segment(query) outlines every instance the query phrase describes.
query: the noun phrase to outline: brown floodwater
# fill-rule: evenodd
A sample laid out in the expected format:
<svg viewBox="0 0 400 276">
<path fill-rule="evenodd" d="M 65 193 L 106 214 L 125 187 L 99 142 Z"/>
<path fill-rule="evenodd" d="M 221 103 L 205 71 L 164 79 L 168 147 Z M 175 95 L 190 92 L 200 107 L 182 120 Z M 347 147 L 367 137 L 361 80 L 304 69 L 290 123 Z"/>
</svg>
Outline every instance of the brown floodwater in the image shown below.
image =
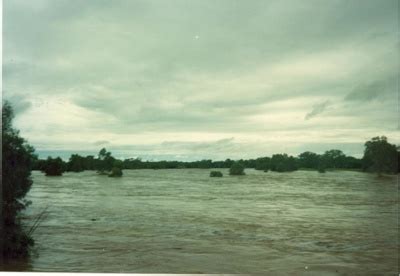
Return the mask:
<svg viewBox="0 0 400 276">
<path fill-rule="evenodd" d="M 161 273 L 255 273 L 284 275 L 398 275 L 399 242 L 398 229 L 399 201 L 397 176 L 378 177 L 372 174 L 344 171 L 329 172 L 322 174 L 312 171 L 300 171 L 289 173 L 277 173 L 246 170 L 247 176 L 229 176 L 223 168 L 224 178 L 210 178 L 208 169 L 179 169 L 174 170 L 125 170 L 122 178 L 111 178 L 88 171 L 80 173 L 66 173 L 61 177 L 47 177 L 39 172 L 33 172 L 34 185 L 26 198 L 33 202 L 23 214 L 23 222 L 28 228 L 40 212 L 48 207 L 46 216 L 33 234 L 36 244 L 29 262 L 13 264 L 5 269 L 35 271 Z"/>
</svg>

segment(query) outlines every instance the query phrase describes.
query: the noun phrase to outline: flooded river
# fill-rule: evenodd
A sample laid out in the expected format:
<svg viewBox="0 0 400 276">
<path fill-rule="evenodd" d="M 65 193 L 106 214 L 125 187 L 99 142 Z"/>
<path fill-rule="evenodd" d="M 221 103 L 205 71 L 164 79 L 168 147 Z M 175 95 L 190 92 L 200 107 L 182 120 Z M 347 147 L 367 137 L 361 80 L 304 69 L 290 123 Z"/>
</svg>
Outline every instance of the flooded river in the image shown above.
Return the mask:
<svg viewBox="0 0 400 276">
<path fill-rule="evenodd" d="M 399 204 L 397 176 L 379 178 L 371 174 L 344 171 L 321 174 L 311 171 L 299 171 L 291 173 L 277 173 L 246 170 L 247 176 L 228 176 L 227 170 L 222 170 L 224 178 L 209 178 L 210 170 L 194 169 L 171 170 L 125 170 L 122 178 L 110 178 L 88 171 L 81 173 L 66 173 L 61 177 L 45 177 L 41 172 L 33 172 L 34 184 L 27 198 L 33 202 L 24 213 L 24 225 L 31 225 L 35 217 L 46 207 L 48 214 L 34 233 L 36 245 L 29 264 L 15 268 L 36 271 L 159 273 L 258 273 L 278 275 L 396 275 L 398 271 L 398 210 Z"/>
</svg>

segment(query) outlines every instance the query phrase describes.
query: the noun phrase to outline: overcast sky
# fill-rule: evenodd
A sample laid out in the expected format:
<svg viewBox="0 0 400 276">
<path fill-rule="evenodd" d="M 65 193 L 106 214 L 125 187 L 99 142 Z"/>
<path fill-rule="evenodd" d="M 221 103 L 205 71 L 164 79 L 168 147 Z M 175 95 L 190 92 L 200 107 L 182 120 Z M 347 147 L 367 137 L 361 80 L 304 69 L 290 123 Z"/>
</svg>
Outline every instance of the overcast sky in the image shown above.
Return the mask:
<svg viewBox="0 0 400 276">
<path fill-rule="evenodd" d="M 16 111 L 15 125 L 40 154 L 81 151 L 97 152 L 103 146 L 123 157 L 141 156 L 147 159 L 249 158 L 284 152 L 295 155 L 306 150 L 321 152 L 337 147 L 350 155 L 361 156 L 364 141 L 378 135 L 387 135 L 391 143 L 399 143 L 398 103 L 399 45 L 398 0 L 346 1 L 296 1 L 238 0 L 220 1 L 78 0 L 3 0 L 3 98 L 11 101 Z"/>
</svg>

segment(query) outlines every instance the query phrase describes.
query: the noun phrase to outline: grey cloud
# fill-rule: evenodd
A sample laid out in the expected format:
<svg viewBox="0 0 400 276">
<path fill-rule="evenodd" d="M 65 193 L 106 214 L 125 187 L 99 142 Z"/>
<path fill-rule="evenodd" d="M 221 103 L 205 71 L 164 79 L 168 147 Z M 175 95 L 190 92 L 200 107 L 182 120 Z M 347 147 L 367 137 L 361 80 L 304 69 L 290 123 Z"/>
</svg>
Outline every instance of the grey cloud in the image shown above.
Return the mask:
<svg viewBox="0 0 400 276">
<path fill-rule="evenodd" d="M 345 100 L 348 101 L 358 101 L 362 102 L 369 101 L 376 99 L 381 95 L 385 93 L 387 89 L 388 84 L 384 82 L 381 82 L 378 81 L 367 84 L 361 85 L 355 88 L 352 92 L 347 95 L 346 94 Z"/>
<path fill-rule="evenodd" d="M 60 95 L 77 108 L 70 112 L 95 113 L 99 116 L 87 124 L 87 133 L 95 135 L 99 132 L 115 134 L 178 132 L 226 133 L 229 137 L 247 133 L 265 134 L 269 129 L 334 128 L 336 123 L 319 125 L 316 120 L 308 121 L 306 126 L 299 122 L 307 110 L 301 107 L 265 109 L 264 104 L 306 98 L 311 102 L 329 99 L 336 104 L 330 111 L 332 117 L 348 116 L 349 128 L 369 128 L 363 123 L 368 120 L 375 129 L 383 129 L 382 121 L 395 120 L 393 105 L 372 117 L 366 110 L 368 106 L 361 107 L 358 115 L 347 111 L 356 103 L 382 99 L 386 101 L 396 93 L 394 82 L 386 79 L 398 71 L 396 62 L 398 41 L 397 1 L 363 1 L 362 5 L 356 1 L 334 0 L 323 4 L 319 1 L 296 2 L 290 1 L 211 1 L 91 0 L 4 0 L 3 60 L 5 97 L 26 94 L 26 103 L 35 97 L 50 98 Z M 278 117 L 275 122 L 251 121 L 251 116 L 282 114 L 286 111 L 300 114 L 294 118 L 289 115 L 284 125 Z M 319 115 L 328 107 L 329 103 L 321 103 L 305 116 L 307 120 Z M 376 95 L 374 86 L 384 85 L 370 80 L 384 80 L 385 96 Z M 54 128 L 62 132 L 59 122 L 55 121 L 52 125 L 42 126 L 50 131 Z M 277 68 L 283 71 L 278 80 L 274 74 Z M 233 143 L 222 143 L 228 153 Z M 200 143 L 188 147 L 207 147 Z M 337 58 L 348 61 L 336 64 Z M 354 84 L 363 84 L 353 91 Z M 21 110 L 29 111 L 27 104 Z M 310 75 L 300 75 L 311 71 Z M 333 53 L 335 58 L 328 57 Z"/>
<path fill-rule="evenodd" d="M 320 103 L 313 106 L 313 108 L 310 112 L 305 115 L 305 120 L 308 120 L 318 115 L 319 115 L 324 112 L 329 105 L 330 105 L 330 101 L 327 101 Z"/>
<path fill-rule="evenodd" d="M 98 146 L 105 145 L 109 145 L 110 143 L 109 141 L 105 140 L 101 140 L 93 142 L 93 145 Z"/>
<path fill-rule="evenodd" d="M 162 143 L 161 146 L 171 150 L 171 149 L 178 150 L 176 149 L 181 149 L 195 151 L 209 151 L 220 152 L 221 150 L 225 151 L 231 149 L 236 146 L 234 140 L 233 136 L 232 138 L 221 139 L 216 141 L 210 142 L 189 142 L 171 141 L 167 141 Z"/>
<path fill-rule="evenodd" d="M 218 140 L 204 142 L 182 141 L 165 141 L 159 144 L 143 145 L 129 145 L 117 146 L 111 149 L 114 154 L 129 154 L 146 159 L 155 159 L 159 160 L 164 159 L 170 159 L 187 160 L 191 160 L 206 159 L 210 158 L 214 160 L 221 160 L 228 157 L 233 158 L 237 158 L 254 157 L 260 154 L 260 148 L 248 143 L 237 142 L 234 138 L 227 138 Z"/>
</svg>

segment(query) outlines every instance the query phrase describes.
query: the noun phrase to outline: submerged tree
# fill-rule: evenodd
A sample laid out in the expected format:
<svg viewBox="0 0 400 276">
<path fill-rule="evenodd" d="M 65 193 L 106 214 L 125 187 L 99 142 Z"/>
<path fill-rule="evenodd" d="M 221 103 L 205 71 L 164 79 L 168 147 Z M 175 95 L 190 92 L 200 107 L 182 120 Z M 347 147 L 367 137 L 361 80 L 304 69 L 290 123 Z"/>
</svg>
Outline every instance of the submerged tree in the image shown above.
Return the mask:
<svg viewBox="0 0 400 276">
<path fill-rule="evenodd" d="M 322 156 L 322 162 L 324 162 L 325 166 L 336 169 L 337 168 L 343 168 L 346 158 L 345 154 L 340 150 L 334 149 L 333 149 L 325 152 Z"/>
<path fill-rule="evenodd" d="M 270 169 L 270 158 L 268 157 L 260 157 L 262 158 L 257 158 L 254 163 L 254 168 L 257 170 L 262 170 L 266 172 Z"/>
<path fill-rule="evenodd" d="M 27 256 L 29 251 L 29 247 L 33 245 L 33 239 L 23 231 L 18 215 L 19 212 L 27 207 L 30 203 L 23 198 L 30 189 L 32 184 L 31 173 L 34 161 L 36 157 L 34 154 L 34 148 L 28 144 L 23 138 L 19 136 L 19 131 L 12 127 L 13 111 L 11 106 L 8 102 L 4 102 L 2 109 L 2 222 L 1 229 L 2 255 L 4 259 L 23 257 Z"/>
<path fill-rule="evenodd" d="M 77 154 L 72 154 L 69 160 L 67 165 L 67 169 L 68 171 L 79 172 L 84 171 L 86 166 L 86 161 L 85 157 L 83 157 Z"/>
<path fill-rule="evenodd" d="M 210 173 L 210 177 L 223 177 L 223 176 L 222 172 L 218 171 L 211 171 Z"/>
<path fill-rule="evenodd" d="M 110 177 L 122 177 L 123 174 L 121 168 L 115 167 L 113 167 L 111 171 L 108 175 Z"/>
<path fill-rule="evenodd" d="M 244 167 L 240 162 L 236 162 L 234 163 L 233 163 L 229 170 L 229 174 L 232 175 L 245 175 L 244 171 Z"/>
<path fill-rule="evenodd" d="M 302 153 L 298 156 L 299 164 L 300 168 L 308 168 L 306 169 L 318 168 L 320 161 L 320 157 L 318 154 L 308 151 Z"/>
<path fill-rule="evenodd" d="M 296 160 L 293 156 L 289 156 L 286 154 L 274 154 L 271 159 L 271 169 L 272 171 L 281 172 L 288 172 L 297 170 L 297 167 Z"/>
<path fill-rule="evenodd" d="M 397 166 L 398 158 L 398 154 L 396 146 L 392 144 L 388 143 L 387 139 L 384 135 L 380 137 L 375 137 L 365 143 L 364 158 L 363 156 L 364 170 L 378 173 L 379 175 L 383 173 L 396 173 L 398 169 L 398 164 Z"/>
<path fill-rule="evenodd" d="M 45 163 L 43 170 L 44 173 L 45 171 L 46 176 L 61 176 L 65 170 L 65 166 L 64 163 L 60 157 L 54 158 L 48 157 Z"/>
<path fill-rule="evenodd" d="M 123 173 L 122 170 L 123 166 L 123 162 L 120 160 L 115 160 L 113 164 L 113 166 L 110 173 L 107 175 L 110 177 L 122 177 Z"/>
<path fill-rule="evenodd" d="M 115 162 L 116 161 L 114 157 L 111 156 L 111 152 L 109 152 L 104 148 L 103 148 L 99 151 L 98 158 L 98 172 L 101 174 L 106 174 L 111 171 Z"/>
<path fill-rule="evenodd" d="M 322 164 L 320 164 L 317 169 L 319 173 L 325 173 L 326 171 L 325 166 Z"/>
</svg>

